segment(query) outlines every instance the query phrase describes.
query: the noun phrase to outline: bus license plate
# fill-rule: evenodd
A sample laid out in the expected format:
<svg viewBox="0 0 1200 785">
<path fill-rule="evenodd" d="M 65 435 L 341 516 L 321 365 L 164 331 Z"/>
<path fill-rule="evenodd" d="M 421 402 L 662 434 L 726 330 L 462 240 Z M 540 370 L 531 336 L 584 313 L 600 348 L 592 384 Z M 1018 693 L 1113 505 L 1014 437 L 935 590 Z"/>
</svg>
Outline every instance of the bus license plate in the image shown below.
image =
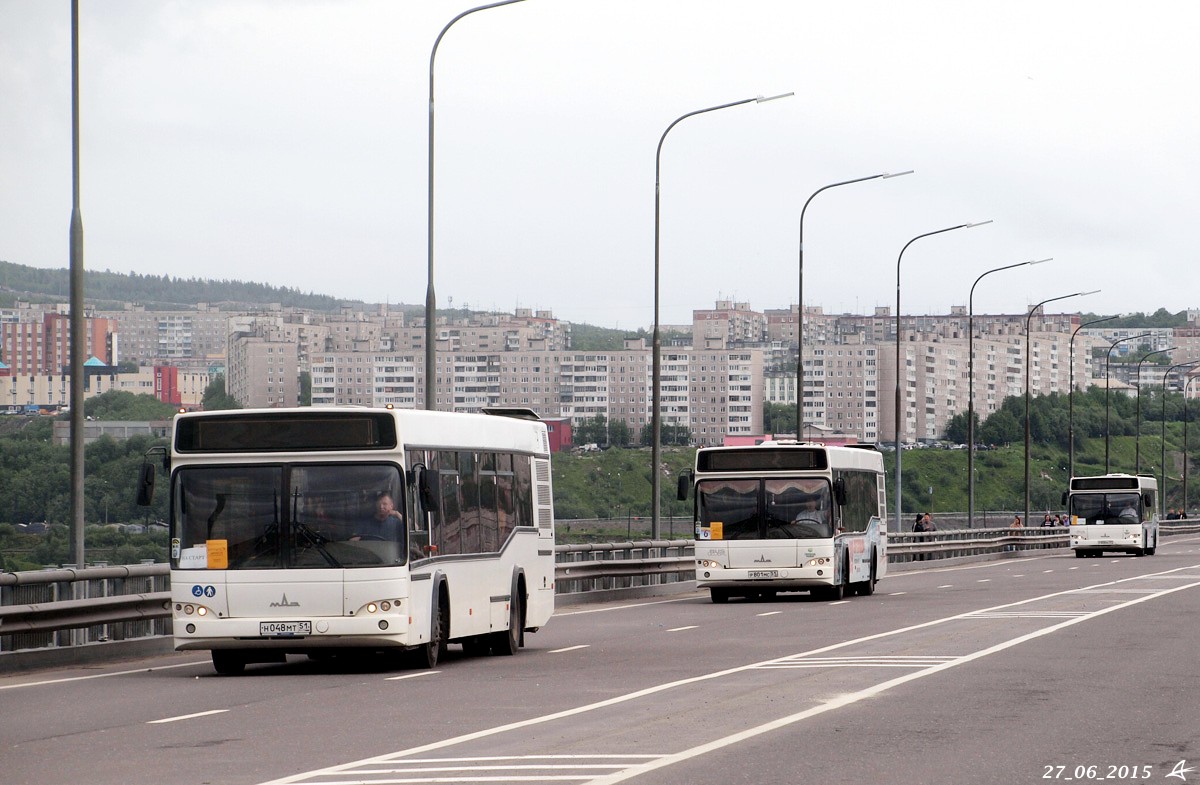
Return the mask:
<svg viewBox="0 0 1200 785">
<path fill-rule="evenodd" d="M 311 635 L 311 621 L 287 621 L 285 622 L 260 622 L 260 636 L 278 636 Z"/>
<path fill-rule="evenodd" d="M 762 579 L 777 578 L 779 573 L 775 570 L 750 570 L 747 574 L 748 578 L 753 579 Z"/>
</svg>

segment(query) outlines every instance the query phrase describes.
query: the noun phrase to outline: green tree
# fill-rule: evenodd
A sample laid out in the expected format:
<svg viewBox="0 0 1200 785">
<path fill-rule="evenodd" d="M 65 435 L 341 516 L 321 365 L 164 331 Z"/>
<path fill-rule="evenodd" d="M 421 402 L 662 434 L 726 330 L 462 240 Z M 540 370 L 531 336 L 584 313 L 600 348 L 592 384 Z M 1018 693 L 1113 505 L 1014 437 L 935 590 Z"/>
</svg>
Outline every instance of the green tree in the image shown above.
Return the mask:
<svg viewBox="0 0 1200 785">
<path fill-rule="evenodd" d="M 312 379 L 310 371 L 302 371 L 299 376 L 299 406 L 312 406 Z"/>
<path fill-rule="evenodd" d="M 1023 442 L 1024 437 L 1023 424 L 1011 412 L 1003 408 L 984 420 L 977 432 L 979 439 L 984 443 L 992 445 L 1000 445 Z"/>
<path fill-rule="evenodd" d="M 615 420 L 610 422 L 608 428 L 609 442 L 612 446 L 621 447 L 628 447 L 632 439 L 632 433 L 627 423 L 622 420 Z"/>
<path fill-rule="evenodd" d="M 660 445 L 686 446 L 691 443 L 691 433 L 686 426 L 680 426 L 662 423 L 660 433 Z M 652 445 L 653 437 L 652 424 L 647 424 L 642 427 L 640 437 L 642 444 L 648 446 Z"/>
<path fill-rule="evenodd" d="M 796 410 L 794 405 L 764 402 L 763 408 L 764 432 L 768 434 L 796 433 Z"/>
<path fill-rule="evenodd" d="M 607 419 L 602 413 L 593 417 L 585 420 L 574 430 L 572 440 L 576 446 L 587 444 L 608 444 L 607 430 L 608 426 Z"/>
<path fill-rule="evenodd" d="M 206 411 L 238 409 L 242 408 L 239 403 L 226 393 L 225 376 L 216 374 L 205 389 L 202 398 L 202 406 Z"/>
<path fill-rule="evenodd" d="M 85 415 L 96 420 L 128 421 L 148 421 L 170 419 L 176 411 L 171 404 L 165 403 L 148 394 L 136 394 L 126 391 L 112 390 L 85 401 Z"/>
</svg>

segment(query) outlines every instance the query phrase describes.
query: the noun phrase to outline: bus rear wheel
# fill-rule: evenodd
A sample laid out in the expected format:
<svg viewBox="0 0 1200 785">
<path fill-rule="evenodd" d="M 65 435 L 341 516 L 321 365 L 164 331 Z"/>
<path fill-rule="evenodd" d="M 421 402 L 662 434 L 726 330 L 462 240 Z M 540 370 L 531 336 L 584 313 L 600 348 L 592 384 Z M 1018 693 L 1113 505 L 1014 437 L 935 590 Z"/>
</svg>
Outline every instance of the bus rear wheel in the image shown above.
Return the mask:
<svg viewBox="0 0 1200 785">
<path fill-rule="evenodd" d="M 505 656 L 515 655 L 520 646 L 523 623 L 522 600 L 520 593 L 512 595 L 509 610 L 509 629 L 492 633 L 491 649 L 494 655 Z"/>
<path fill-rule="evenodd" d="M 710 593 L 711 601 L 715 604 L 720 604 L 727 603 L 731 595 L 730 590 L 723 588 L 715 588 L 710 588 Z"/>
</svg>

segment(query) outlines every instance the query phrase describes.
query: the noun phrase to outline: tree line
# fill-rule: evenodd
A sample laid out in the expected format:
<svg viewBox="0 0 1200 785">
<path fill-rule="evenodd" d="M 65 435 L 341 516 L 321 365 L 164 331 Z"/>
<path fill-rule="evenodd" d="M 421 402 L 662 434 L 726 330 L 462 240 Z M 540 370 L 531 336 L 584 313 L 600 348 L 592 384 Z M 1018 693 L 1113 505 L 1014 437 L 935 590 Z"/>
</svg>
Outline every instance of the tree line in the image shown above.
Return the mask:
<svg viewBox="0 0 1200 785">
<path fill-rule="evenodd" d="M 196 303 L 227 303 L 274 304 L 323 311 L 333 311 L 344 302 L 329 296 L 302 292 L 298 289 L 251 282 L 120 273 L 88 270 L 85 274 L 84 288 L 88 301 L 135 302 L 152 307 L 192 307 Z M 0 288 L 10 293 L 9 297 L 37 295 L 65 300 L 69 298 L 70 289 L 69 272 L 66 268 L 44 269 L 0 261 Z"/>
</svg>

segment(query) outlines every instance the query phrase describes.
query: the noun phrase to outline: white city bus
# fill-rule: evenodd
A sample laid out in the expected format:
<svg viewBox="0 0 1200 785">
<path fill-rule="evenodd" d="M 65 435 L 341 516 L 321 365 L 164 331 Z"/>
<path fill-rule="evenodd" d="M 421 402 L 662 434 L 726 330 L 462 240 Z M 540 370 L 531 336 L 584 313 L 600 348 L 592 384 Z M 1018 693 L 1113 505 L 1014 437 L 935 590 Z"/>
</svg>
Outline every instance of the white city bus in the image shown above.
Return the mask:
<svg viewBox="0 0 1200 785">
<path fill-rule="evenodd" d="M 709 589 L 713 603 L 724 603 L 732 596 L 767 597 L 781 591 L 806 591 L 827 599 L 840 599 L 846 589 L 864 596 L 872 594 L 876 583 L 886 572 L 885 482 L 882 455 L 871 446 L 839 447 L 808 443 L 769 441 L 757 446 L 699 448 L 694 471 L 680 477 L 678 498 L 683 501 L 694 486 L 694 516 L 698 587 Z"/>
<path fill-rule="evenodd" d="M 514 654 L 526 631 L 535 631 L 552 616 L 554 597 L 554 534 L 549 447 L 545 426 L 529 410 L 497 410 L 482 414 L 355 408 L 299 408 L 178 414 L 164 464 L 170 476 L 170 550 L 173 635 L 176 650 L 211 650 L 215 670 L 224 675 L 241 673 L 248 662 L 282 662 L 288 652 L 320 657 L 350 650 L 405 652 L 421 666 L 434 667 L 450 642 L 459 642 L 467 653 Z M 156 467 L 147 461 L 142 471 L 138 502 L 150 503 Z"/>
<path fill-rule="evenodd" d="M 1155 554 L 1158 539 L 1157 482 L 1152 476 L 1121 474 L 1109 474 L 1089 477 L 1073 477 L 1070 482 L 1070 490 L 1064 494 L 1063 502 L 1069 514 L 1071 546 L 1077 557 L 1099 556 L 1106 551 L 1126 552 L 1137 556 Z"/>
</svg>

